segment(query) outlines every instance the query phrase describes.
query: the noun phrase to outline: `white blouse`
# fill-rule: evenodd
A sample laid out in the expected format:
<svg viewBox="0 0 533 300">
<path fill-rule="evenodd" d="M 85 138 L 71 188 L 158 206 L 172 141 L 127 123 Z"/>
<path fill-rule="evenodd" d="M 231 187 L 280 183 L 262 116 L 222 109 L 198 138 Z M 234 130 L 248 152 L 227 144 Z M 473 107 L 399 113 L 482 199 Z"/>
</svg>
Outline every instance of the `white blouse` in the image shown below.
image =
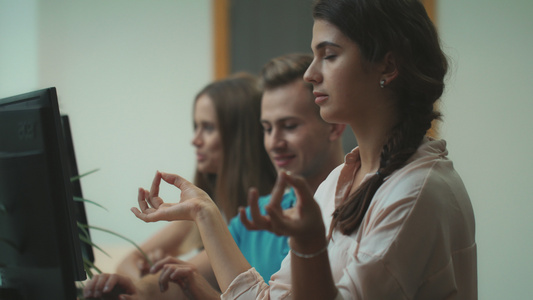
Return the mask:
<svg viewBox="0 0 533 300">
<path fill-rule="evenodd" d="M 463 183 L 447 156 L 446 141 L 426 139 L 404 167 L 391 174 L 377 191 L 358 230 L 347 237 L 335 229 L 327 250 L 335 284 L 339 292 L 336 299 L 477 299 L 477 259 L 475 237 L 475 221 L 471 203 Z M 292 299 L 290 254 L 283 261 L 280 271 L 273 275 L 268 285 L 264 283 L 261 277 L 253 268 L 236 277 L 221 298 L 226 299 Z M 315 198 L 320 205 L 328 233 L 333 209 L 347 197 L 353 181 L 353 177 L 360 165 L 359 152 L 357 148 L 345 156 L 345 163 L 334 170 L 320 186 L 315 194 Z"/>
</svg>

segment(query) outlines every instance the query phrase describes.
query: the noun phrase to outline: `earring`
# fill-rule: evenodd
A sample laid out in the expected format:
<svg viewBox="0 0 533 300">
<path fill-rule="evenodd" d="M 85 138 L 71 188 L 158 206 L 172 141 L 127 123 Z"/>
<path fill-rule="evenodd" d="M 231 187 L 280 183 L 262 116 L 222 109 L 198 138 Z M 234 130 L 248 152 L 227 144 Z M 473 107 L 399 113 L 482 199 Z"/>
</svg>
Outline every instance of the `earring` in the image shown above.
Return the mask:
<svg viewBox="0 0 533 300">
<path fill-rule="evenodd" d="M 379 82 L 380 88 L 384 88 L 385 86 L 386 81 L 387 80 L 383 79 Z"/>
</svg>

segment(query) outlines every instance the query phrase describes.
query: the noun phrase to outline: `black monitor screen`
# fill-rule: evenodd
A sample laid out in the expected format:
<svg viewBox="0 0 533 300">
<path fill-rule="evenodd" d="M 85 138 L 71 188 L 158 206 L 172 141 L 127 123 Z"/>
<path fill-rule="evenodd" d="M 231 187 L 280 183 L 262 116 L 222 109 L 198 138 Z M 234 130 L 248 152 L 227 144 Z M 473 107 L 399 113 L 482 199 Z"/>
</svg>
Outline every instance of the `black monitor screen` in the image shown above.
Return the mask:
<svg viewBox="0 0 533 300">
<path fill-rule="evenodd" d="M 75 281 L 87 278 L 84 270 L 78 234 L 69 172 L 67 151 L 65 143 L 55 88 L 49 88 L 0 100 L 0 299 L 76 299 Z"/>
<path fill-rule="evenodd" d="M 71 131 L 70 121 L 68 115 L 62 115 L 61 117 L 63 132 L 67 153 L 67 163 L 69 171 L 68 173 L 71 178 L 77 178 L 79 175 L 74 147 L 74 143 Z M 77 221 L 82 224 L 89 225 L 86 215 L 84 201 L 74 201 L 74 210 Z M 94 255 L 92 245 L 82 241 L 80 241 L 81 250 L 83 259 L 94 263 Z M 71 180 L 72 193 L 74 197 L 83 198 L 83 196 L 80 179 Z M 81 235 L 87 235 L 90 240 L 90 231 L 87 227 L 83 230 L 78 227 L 78 233 Z"/>
</svg>

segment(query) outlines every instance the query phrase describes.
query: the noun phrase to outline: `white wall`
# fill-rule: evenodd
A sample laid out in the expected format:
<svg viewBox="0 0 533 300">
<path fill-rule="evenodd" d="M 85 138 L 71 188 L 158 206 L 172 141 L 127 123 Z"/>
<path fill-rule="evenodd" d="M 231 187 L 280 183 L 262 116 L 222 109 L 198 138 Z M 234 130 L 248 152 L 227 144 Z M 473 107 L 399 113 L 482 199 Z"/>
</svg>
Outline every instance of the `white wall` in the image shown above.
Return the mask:
<svg viewBox="0 0 533 300">
<path fill-rule="evenodd" d="M 136 219 L 129 209 L 137 203 L 137 187 L 148 187 L 157 169 L 176 172 L 188 178 L 192 178 L 194 167 L 194 152 L 190 142 L 192 135 L 192 102 L 196 92 L 212 79 L 212 31 L 210 1 L 138 0 L 96 0 L 86 1 L 46 0 L 20 1 L 0 0 L 0 98 L 51 86 L 57 87 L 61 112 L 70 115 L 74 142 L 80 173 L 99 168 L 98 172 L 81 180 L 84 196 L 105 206 L 109 212 L 87 204 L 89 224 L 109 228 L 139 242 L 165 224 L 146 224 Z M 93 231 L 94 240 L 101 245 L 129 244 L 108 234 Z"/>
<path fill-rule="evenodd" d="M 38 23 L 37 1 L 31 0 L 18 2 L 7 0 L 0 0 L 0 97 L 5 97 L 29 91 L 28 87 L 32 88 L 37 86 L 38 78 L 38 42 L 37 21 Z"/>
<path fill-rule="evenodd" d="M 504 1 L 498 0 L 439 0 L 438 5 L 438 23 L 446 49 L 452 60 L 451 76 L 441 106 L 445 115 L 442 136 L 448 141 L 450 155 L 467 186 L 475 209 L 477 230 L 478 258 L 479 299 L 531 299 L 533 294 L 533 225 L 531 214 L 533 210 L 533 185 L 531 181 L 533 138 L 533 88 L 531 72 L 533 68 L 533 2 L 529 0 Z"/>
<path fill-rule="evenodd" d="M 113 229 L 139 242 L 162 224 L 145 224 L 135 219 L 128 209 L 136 203 L 136 187 L 148 185 L 156 169 L 174 171 L 191 178 L 194 166 L 193 152 L 189 142 L 191 135 L 191 104 L 194 93 L 210 80 L 212 60 L 210 1 L 160 1 L 94 0 L 88 1 L 30 0 L 20 1 L 0 0 L 0 98 L 52 85 L 57 87 L 62 111 L 71 116 L 80 170 L 102 169 L 82 181 L 86 197 L 104 204 L 109 212 L 90 207 L 88 213 L 91 224 Z M 445 47 L 452 60 L 449 82 L 441 106 L 446 118 L 440 133 L 448 142 L 450 155 L 467 186 L 475 209 L 477 229 L 480 299 L 529 299 L 533 293 L 533 225 L 530 214 L 533 209 L 533 185 L 530 180 L 533 121 L 533 88 L 531 72 L 533 68 L 533 17 L 533 2 L 526 0 L 505 1 L 495 0 L 439 0 L 438 24 Z M 125 243 L 107 235 L 94 233 L 96 241 L 110 247 Z"/>
</svg>

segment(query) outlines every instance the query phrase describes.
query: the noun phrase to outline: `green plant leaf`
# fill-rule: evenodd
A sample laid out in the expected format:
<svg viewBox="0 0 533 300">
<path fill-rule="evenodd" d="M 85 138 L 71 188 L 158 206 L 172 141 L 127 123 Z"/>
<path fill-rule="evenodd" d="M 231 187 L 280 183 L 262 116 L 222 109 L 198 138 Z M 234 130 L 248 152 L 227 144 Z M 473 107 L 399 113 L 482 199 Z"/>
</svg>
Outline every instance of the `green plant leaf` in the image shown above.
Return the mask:
<svg viewBox="0 0 533 300">
<path fill-rule="evenodd" d="M 111 258 L 111 256 L 101 248 L 97 245 L 92 242 L 91 240 L 84 236 L 80 234 L 79 235 L 80 240 L 94 247 L 110 258 Z"/>
<path fill-rule="evenodd" d="M 89 276 L 89 279 L 92 279 L 94 275 L 91 269 L 90 263 L 89 265 L 87 262 L 91 263 L 90 262 L 90 261 L 84 258 L 83 259 L 84 265 L 84 269 L 87 275 L 88 278 Z"/>
<path fill-rule="evenodd" d="M 84 300 L 87 299 L 83 297 L 83 290 L 85 287 L 85 285 L 83 281 L 76 281 L 75 284 L 77 291 L 77 300 Z M 92 279 L 92 275 L 90 278 L 87 273 L 87 275 L 89 278 L 90 279 Z M 84 268 L 86 268 L 85 264 L 84 263 Z"/>
<path fill-rule="evenodd" d="M 90 268 L 91 269 L 95 269 L 98 274 L 102 274 L 103 272 L 91 262 L 91 261 L 84 258 L 84 264 L 87 264 Z"/>
<path fill-rule="evenodd" d="M 103 231 L 113 235 L 121 238 L 127 241 L 133 245 L 143 256 L 145 259 L 149 264 L 151 267 L 153 263 L 148 257 L 146 254 L 135 242 L 128 238 L 122 235 L 107 229 L 95 226 L 80 224 L 82 226 L 86 228 Z"/>
<path fill-rule="evenodd" d="M 108 211 L 108 209 L 101 205 L 93 201 L 76 196 L 74 196 L 73 199 L 75 201 L 81 202 L 85 202 L 90 203 L 99 207 L 107 211 Z"/>
<path fill-rule="evenodd" d="M 111 256 L 99 246 L 93 243 L 87 230 L 87 226 L 78 222 L 77 223 L 78 228 L 82 231 L 83 235 L 81 234 L 79 234 L 79 239 L 87 244 L 91 245 L 91 246 L 96 248 L 100 251 L 107 256 L 111 258 Z"/>
<path fill-rule="evenodd" d="M 78 222 L 77 224 L 83 234 L 80 233 L 79 236 L 80 240 L 96 248 L 109 257 L 111 256 L 98 246 L 92 242 L 87 229 L 91 229 L 103 231 L 123 239 L 127 241 L 133 245 L 144 257 L 151 267 L 153 263 L 148 257 L 144 251 L 134 242 L 130 239 L 124 236 L 110 230 L 103 228 L 95 226 L 91 226 L 86 224 L 82 224 Z M 95 269 L 100 273 L 102 272 L 92 263 L 84 258 L 84 267 L 89 277 L 92 278 L 93 274 L 91 269 Z M 73 200 L 76 201 L 87 202 L 100 207 L 107 211 L 108 211 L 105 207 L 93 201 L 79 197 L 75 196 L 74 195 Z M 85 173 L 71 178 L 70 181 L 73 182 L 79 179 L 95 172 L 100 169 L 95 169 Z"/>
<path fill-rule="evenodd" d="M 77 226 L 83 233 L 86 238 L 90 240 L 89 232 L 87 230 L 80 222 L 77 222 Z"/>
<path fill-rule="evenodd" d="M 93 173 L 99 171 L 99 168 L 95 169 L 90 171 L 77 176 L 71 177 L 70 181 L 72 182 L 80 179 L 81 178 Z"/>
</svg>

